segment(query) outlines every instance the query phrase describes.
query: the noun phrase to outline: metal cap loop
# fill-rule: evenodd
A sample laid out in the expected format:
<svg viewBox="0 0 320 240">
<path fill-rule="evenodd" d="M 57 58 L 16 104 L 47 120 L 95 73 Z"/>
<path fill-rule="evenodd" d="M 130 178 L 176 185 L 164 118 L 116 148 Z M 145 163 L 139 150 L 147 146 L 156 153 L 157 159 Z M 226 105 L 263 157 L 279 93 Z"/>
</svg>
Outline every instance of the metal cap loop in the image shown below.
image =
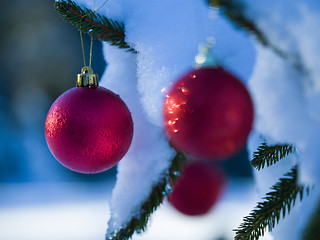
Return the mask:
<svg viewBox="0 0 320 240">
<path fill-rule="evenodd" d="M 93 73 L 93 69 L 90 67 L 86 67 L 88 66 L 81 68 L 81 74 L 78 74 L 77 77 L 77 81 L 76 86 L 79 87 L 85 87 L 94 88 L 98 86 L 98 75 Z"/>
</svg>

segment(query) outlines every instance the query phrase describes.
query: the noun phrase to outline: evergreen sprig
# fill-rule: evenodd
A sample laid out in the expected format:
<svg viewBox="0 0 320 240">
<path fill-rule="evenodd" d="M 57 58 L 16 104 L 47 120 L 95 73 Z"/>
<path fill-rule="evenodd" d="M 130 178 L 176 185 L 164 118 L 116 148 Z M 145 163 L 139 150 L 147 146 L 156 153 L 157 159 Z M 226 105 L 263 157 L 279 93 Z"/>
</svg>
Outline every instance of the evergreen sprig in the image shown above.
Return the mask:
<svg viewBox="0 0 320 240">
<path fill-rule="evenodd" d="M 269 232 L 274 228 L 276 223 L 278 223 L 282 214 L 283 219 L 285 216 L 286 212 L 290 213 L 291 206 L 294 206 L 297 196 L 300 196 L 300 200 L 302 200 L 304 191 L 309 192 L 309 188 L 297 184 L 297 165 L 291 169 L 291 171 L 283 176 L 275 185 L 271 187 L 271 192 L 267 193 L 265 197 L 263 202 L 258 202 L 257 206 L 248 216 L 244 217 L 244 222 L 240 224 L 239 228 L 234 230 L 236 233 L 235 240 L 258 240 L 260 236 L 263 236 L 267 228 Z"/>
<path fill-rule="evenodd" d="M 147 224 L 150 216 L 157 208 L 163 201 L 164 197 L 171 193 L 171 191 L 178 177 L 181 173 L 182 166 L 186 160 L 185 156 L 181 153 L 177 153 L 175 157 L 173 158 L 172 163 L 167 173 L 159 182 L 158 184 L 154 186 L 149 196 L 146 200 L 141 206 L 139 213 L 132 217 L 125 227 L 117 231 L 111 233 L 107 233 L 106 240 L 125 240 L 130 239 L 135 232 L 139 233 L 145 230 Z"/>
<path fill-rule="evenodd" d="M 286 145 L 278 145 L 270 146 L 265 143 L 262 143 L 262 145 L 258 147 L 257 151 L 253 152 L 253 157 L 250 163 L 254 167 L 258 170 L 262 169 L 266 166 L 268 167 L 274 164 L 280 160 L 294 151 L 294 146 L 285 144 Z"/>
<path fill-rule="evenodd" d="M 271 49 L 278 55 L 283 58 L 287 59 L 299 72 L 308 73 L 300 58 L 287 52 L 286 52 L 279 48 L 273 43 L 270 40 L 267 36 L 257 25 L 246 13 L 246 5 L 238 0 L 207 0 L 210 5 L 220 7 L 222 12 L 236 27 L 244 29 L 256 37 L 257 40 L 263 45 Z"/>
<path fill-rule="evenodd" d="M 314 240 L 319 238 L 320 234 L 320 200 L 319 198 L 317 206 L 311 217 L 309 221 L 307 222 L 306 227 L 303 232 L 302 237 L 301 239 L 306 240 Z"/>
<path fill-rule="evenodd" d="M 70 0 L 61 0 L 54 3 L 54 7 L 59 14 L 65 21 L 70 23 L 77 27 L 78 30 L 87 33 L 91 36 L 99 39 L 100 40 L 108 42 L 112 45 L 116 45 L 120 48 L 125 48 L 130 51 L 135 52 L 135 50 L 128 45 L 125 41 L 125 31 L 124 24 L 120 22 L 109 19 L 87 8 L 83 8 L 74 2 Z"/>
</svg>

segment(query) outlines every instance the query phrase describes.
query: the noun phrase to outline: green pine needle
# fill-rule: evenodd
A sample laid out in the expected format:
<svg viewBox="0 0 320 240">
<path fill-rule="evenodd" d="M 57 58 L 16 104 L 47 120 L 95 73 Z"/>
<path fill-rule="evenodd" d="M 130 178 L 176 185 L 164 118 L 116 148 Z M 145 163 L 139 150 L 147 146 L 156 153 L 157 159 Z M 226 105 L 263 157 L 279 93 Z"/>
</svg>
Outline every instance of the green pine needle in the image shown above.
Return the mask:
<svg viewBox="0 0 320 240">
<path fill-rule="evenodd" d="M 70 0 L 61 0 L 54 3 L 54 7 L 59 14 L 65 21 L 70 23 L 77 27 L 78 30 L 87 33 L 91 36 L 107 42 L 120 48 L 127 48 L 128 51 L 135 52 L 135 50 L 128 45 L 125 41 L 125 35 L 124 24 L 120 22 L 109 19 L 91 10 L 86 8 L 82 8 L 74 2 Z"/>
<path fill-rule="evenodd" d="M 244 217 L 244 222 L 240 224 L 238 229 L 234 230 L 236 233 L 235 240 L 258 240 L 262 236 L 267 229 L 270 233 L 275 226 L 280 220 L 282 214 L 283 219 L 286 213 L 290 214 L 291 207 L 294 206 L 297 197 L 300 196 L 300 200 L 302 200 L 305 187 L 303 186 L 297 185 L 297 165 L 291 169 L 291 171 L 283 176 L 271 189 L 272 191 L 266 194 L 263 202 L 259 202 L 257 206 L 248 216 Z M 309 192 L 309 188 L 307 186 L 306 190 L 307 194 Z"/>
<path fill-rule="evenodd" d="M 269 146 L 265 143 L 262 143 L 262 145 L 258 147 L 257 152 L 256 150 L 253 154 L 253 158 L 250 163 L 254 167 L 258 170 L 262 169 L 266 166 L 268 167 L 274 164 L 294 151 L 294 147 L 291 145 L 279 145 Z"/>
<path fill-rule="evenodd" d="M 139 233 L 144 231 L 151 215 L 163 201 L 164 197 L 168 195 L 171 191 L 170 190 L 176 181 L 176 180 L 181 173 L 181 169 L 183 165 L 186 160 L 184 155 L 180 153 L 177 153 L 173 160 L 168 172 L 159 182 L 156 186 L 154 186 L 149 196 L 146 200 L 142 205 L 138 214 L 131 219 L 126 226 L 118 231 L 106 235 L 106 240 L 125 240 L 130 239 L 135 232 Z"/>
</svg>

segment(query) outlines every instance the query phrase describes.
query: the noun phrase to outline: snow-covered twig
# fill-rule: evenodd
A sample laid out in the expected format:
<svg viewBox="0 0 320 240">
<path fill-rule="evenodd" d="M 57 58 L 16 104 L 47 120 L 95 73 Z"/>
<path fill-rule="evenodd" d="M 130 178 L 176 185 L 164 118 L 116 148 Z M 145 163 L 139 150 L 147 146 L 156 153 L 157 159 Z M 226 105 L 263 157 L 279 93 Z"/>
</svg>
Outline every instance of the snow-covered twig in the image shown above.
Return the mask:
<svg viewBox="0 0 320 240">
<path fill-rule="evenodd" d="M 153 188 L 148 198 L 145 200 L 137 214 L 135 214 L 127 224 L 120 229 L 113 232 L 107 232 L 106 240 L 125 240 L 130 239 L 135 232 L 140 232 L 144 231 L 148 222 L 150 216 L 158 207 L 162 202 L 165 196 L 171 193 L 173 187 L 176 180 L 181 173 L 181 169 L 186 159 L 184 155 L 180 153 L 177 153 L 173 160 L 171 165 L 169 169 L 165 175 L 161 179 Z"/>
</svg>

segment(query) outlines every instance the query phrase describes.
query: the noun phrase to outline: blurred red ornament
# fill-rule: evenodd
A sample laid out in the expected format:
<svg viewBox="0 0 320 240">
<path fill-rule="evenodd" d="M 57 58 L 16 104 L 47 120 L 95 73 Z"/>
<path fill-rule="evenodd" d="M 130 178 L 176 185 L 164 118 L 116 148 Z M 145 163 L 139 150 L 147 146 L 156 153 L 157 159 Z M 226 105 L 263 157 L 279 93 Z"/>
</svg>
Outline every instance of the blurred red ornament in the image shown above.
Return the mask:
<svg viewBox="0 0 320 240">
<path fill-rule="evenodd" d="M 240 80 L 227 71 L 220 67 L 208 67 L 194 70 L 181 77 L 169 90 L 166 96 L 164 107 L 164 116 L 165 134 L 170 142 L 176 149 L 196 158 L 220 160 L 226 159 L 232 156 L 238 152 L 245 146 L 247 139 L 252 127 L 254 114 L 253 105 L 249 94 L 247 90 Z"/>
<path fill-rule="evenodd" d="M 190 162 L 182 171 L 182 175 L 178 179 L 173 191 L 168 197 L 171 204 L 178 210 L 182 213 L 192 216 L 203 215 L 209 212 L 222 195 L 224 188 L 226 184 L 226 178 L 224 173 L 218 166 L 210 165 L 209 163 L 197 162 Z"/>
<path fill-rule="evenodd" d="M 129 149 L 133 135 L 133 124 L 131 114 L 126 105 L 118 95 L 105 88 L 97 86 L 74 87 L 62 94 L 52 105 L 48 113 L 45 124 L 45 135 L 49 149 L 58 161 L 66 167 L 74 171 L 84 173 L 98 173 L 109 169 L 117 164 Z"/>
</svg>

